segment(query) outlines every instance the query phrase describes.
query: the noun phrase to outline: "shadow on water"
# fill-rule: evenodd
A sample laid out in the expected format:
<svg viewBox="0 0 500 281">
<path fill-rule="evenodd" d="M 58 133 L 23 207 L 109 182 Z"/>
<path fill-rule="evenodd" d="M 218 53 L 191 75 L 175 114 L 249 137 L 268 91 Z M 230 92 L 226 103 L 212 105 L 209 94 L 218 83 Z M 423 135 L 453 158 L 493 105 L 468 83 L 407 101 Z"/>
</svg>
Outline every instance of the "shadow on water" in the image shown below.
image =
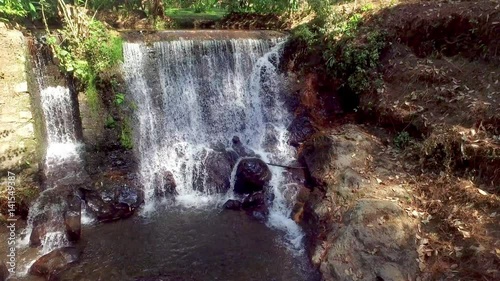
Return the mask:
<svg viewBox="0 0 500 281">
<path fill-rule="evenodd" d="M 108 281 L 119 280 L 134 280 L 138 277 L 176 276 L 173 280 L 274 280 L 293 281 L 318 280 L 304 256 L 297 255 L 287 249 L 281 241 L 281 234 L 250 218 L 244 213 L 215 210 L 186 210 L 174 209 L 155 214 L 148 218 L 136 217 L 132 219 L 113 223 L 88 226 L 83 230 L 85 249 L 81 261 L 63 274 L 61 280 L 104 280 Z"/>
</svg>

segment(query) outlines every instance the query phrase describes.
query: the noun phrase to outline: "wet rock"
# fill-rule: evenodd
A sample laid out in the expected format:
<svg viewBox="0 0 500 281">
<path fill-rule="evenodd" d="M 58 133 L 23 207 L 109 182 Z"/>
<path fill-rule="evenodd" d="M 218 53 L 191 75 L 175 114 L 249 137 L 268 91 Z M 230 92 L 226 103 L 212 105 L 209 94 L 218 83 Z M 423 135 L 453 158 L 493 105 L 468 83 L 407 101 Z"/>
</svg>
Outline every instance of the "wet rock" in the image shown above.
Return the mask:
<svg viewBox="0 0 500 281">
<path fill-rule="evenodd" d="M 311 191 L 310 189 L 299 183 L 292 183 L 283 187 L 283 196 L 285 200 L 287 207 L 292 209 L 291 213 L 291 217 L 295 222 L 300 223 L 302 220 L 304 213 L 305 203 L 309 201 L 309 198 Z"/>
<path fill-rule="evenodd" d="M 305 210 L 305 204 L 309 201 L 310 193 L 311 193 L 310 189 L 306 188 L 307 187 L 301 186 L 294 195 L 294 200 L 293 207 L 291 213 L 291 218 L 297 223 L 301 223 L 303 219 Z"/>
<path fill-rule="evenodd" d="M 203 159 L 200 165 L 195 172 L 195 189 L 204 192 L 213 194 L 216 193 L 226 193 L 230 188 L 231 173 L 236 163 L 238 156 L 232 151 L 223 149 L 218 151 L 215 150 L 206 152 L 206 156 Z"/>
<path fill-rule="evenodd" d="M 241 210 L 242 206 L 242 204 L 239 200 L 235 200 L 231 199 L 225 202 L 223 206 L 224 209 L 233 210 Z"/>
<path fill-rule="evenodd" d="M 138 208 L 142 203 L 143 202 L 143 198 L 142 191 L 138 190 L 137 188 L 126 185 L 120 185 L 115 191 L 114 198 L 113 196 L 114 201 L 118 203 L 119 204 L 124 204 L 134 209 Z"/>
<path fill-rule="evenodd" d="M 295 197 L 295 201 L 298 202 L 304 203 L 308 201 L 310 196 L 311 190 L 303 186 L 298 190 L 298 192 Z"/>
<path fill-rule="evenodd" d="M 266 198 L 264 193 L 262 192 L 256 192 L 250 195 L 245 198 L 242 204 L 242 206 L 244 209 L 255 208 L 266 204 Z"/>
<path fill-rule="evenodd" d="M 94 189 L 80 189 L 84 194 L 83 198 L 88 208 L 87 208 L 100 222 L 108 222 L 127 218 L 133 215 L 143 202 L 143 196 L 142 192 L 136 188 L 125 185 L 118 185 L 120 186 L 115 186 L 106 190 L 98 191 Z"/>
<path fill-rule="evenodd" d="M 314 125 L 308 117 L 302 116 L 304 117 L 298 117 L 294 119 L 288 128 L 289 134 L 289 138 L 288 143 L 292 146 L 298 147 L 302 143 L 307 140 L 307 139 L 318 131 Z"/>
<path fill-rule="evenodd" d="M 167 193 L 174 195 L 177 193 L 176 190 L 176 184 L 174 176 L 172 172 L 168 171 L 165 176 L 165 180 L 164 189 Z"/>
<path fill-rule="evenodd" d="M 71 186 L 62 186 L 60 187 L 44 191 L 40 196 L 32 207 L 33 217 L 31 218 L 32 222 L 32 230 L 30 236 L 30 246 L 36 247 L 41 245 L 42 240 L 47 233 L 57 231 L 64 232 L 67 230 L 65 226 L 67 217 L 69 221 L 71 216 L 73 229 L 71 231 L 75 234 L 70 238 L 78 240 L 79 236 L 78 233 L 81 203 L 80 199 Z"/>
<path fill-rule="evenodd" d="M 43 179 L 43 186 L 47 189 L 53 188 L 56 189 L 63 189 L 69 186 L 73 186 L 88 183 L 90 179 L 88 173 L 82 167 L 83 164 L 81 159 L 76 155 L 74 155 L 67 159 L 63 163 L 57 162 L 60 160 L 54 159 L 46 159 L 47 163 L 46 166 L 50 166 L 50 169 L 45 168 Z"/>
<path fill-rule="evenodd" d="M 49 216 L 46 214 L 40 214 L 33 219 L 33 223 L 32 230 L 30 236 L 30 246 L 35 247 L 40 246 L 42 237 L 44 237 L 47 232 L 47 225 L 46 225 L 50 220 L 49 221 Z"/>
<path fill-rule="evenodd" d="M 250 215 L 255 218 L 259 220 L 264 220 L 268 217 L 269 213 L 268 203 L 266 194 L 262 192 L 258 192 L 251 194 L 245 198 L 242 204 L 243 209 Z"/>
<path fill-rule="evenodd" d="M 266 163 L 260 159 L 256 158 L 246 158 L 248 159 L 243 159 L 239 162 L 236 173 L 236 179 L 234 188 L 234 192 L 240 194 L 250 194 L 255 192 L 262 191 L 264 187 L 271 179 L 272 175 Z"/>
<path fill-rule="evenodd" d="M 79 240 L 81 236 L 81 202 L 80 198 L 73 194 L 69 195 L 67 200 L 68 204 L 67 210 L 64 213 L 64 222 L 66 230 L 67 237 L 69 241 L 75 242 Z"/>
<path fill-rule="evenodd" d="M 29 273 L 33 275 L 44 277 L 48 280 L 55 280 L 59 274 L 68 268 L 68 266 L 78 261 L 80 257 L 81 253 L 77 248 L 73 247 L 64 247 L 52 251 L 36 260 L 34 264 L 29 268 Z"/>
<path fill-rule="evenodd" d="M 159 177 L 155 178 L 155 182 L 154 186 L 155 186 L 154 192 L 156 197 L 158 198 L 162 198 L 176 195 L 177 194 L 176 187 L 177 186 L 173 173 L 169 171 L 166 171 L 163 177 Z"/>
<path fill-rule="evenodd" d="M 305 204 L 302 202 L 296 202 L 293 207 L 291 213 L 291 218 L 297 223 L 298 223 L 302 222 L 304 214 L 304 210 Z"/>
<path fill-rule="evenodd" d="M 235 136 L 234 136 L 232 140 L 232 146 L 233 150 L 237 153 L 239 157 L 256 157 L 256 156 L 255 152 L 248 148 L 244 146 L 239 137 Z"/>
</svg>

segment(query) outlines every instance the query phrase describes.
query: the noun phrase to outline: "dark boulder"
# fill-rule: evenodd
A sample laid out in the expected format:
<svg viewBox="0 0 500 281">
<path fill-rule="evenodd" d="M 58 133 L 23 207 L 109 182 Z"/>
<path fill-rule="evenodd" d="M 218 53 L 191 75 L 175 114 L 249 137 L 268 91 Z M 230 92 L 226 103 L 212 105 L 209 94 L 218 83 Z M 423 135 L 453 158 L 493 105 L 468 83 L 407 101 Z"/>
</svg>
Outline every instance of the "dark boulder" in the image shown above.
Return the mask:
<svg viewBox="0 0 500 281">
<path fill-rule="evenodd" d="M 239 200 L 235 200 L 231 199 L 227 201 L 226 201 L 223 206 L 224 209 L 233 210 L 241 210 L 242 206 L 242 204 Z"/>
<path fill-rule="evenodd" d="M 243 202 L 242 205 L 243 208 L 246 209 L 258 207 L 266 204 L 266 197 L 264 193 L 262 192 L 256 192 L 246 197 Z"/>
<path fill-rule="evenodd" d="M 143 196 L 142 191 L 137 189 L 137 188 L 126 185 L 120 185 L 120 186 L 116 188 L 112 198 L 111 199 L 115 202 L 119 204 L 124 204 L 130 207 L 131 208 L 136 209 L 142 204 L 144 199 Z"/>
<path fill-rule="evenodd" d="M 288 128 L 289 134 L 289 138 L 288 143 L 292 146 L 298 147 L 301 143 L 305 142 L 308 138 L 318 131 L 315 126 L 308 117 L 302 116 L 303 117 L 298 117 L 294 119 Z"/>
<path fill-rule="evenodd" d="M 174 176 L 172 172 L 168 171 L 165 175 L 164 186 L 164 191 L 168 193 L 169 194 L 175 195 L 177 193 L 176 190 L 176 182 Z"/>
<path fill-rule="evenodd" d="M 154 193 L 156 198 L 162 198 L 172 196 L 177 194 L 176 188 L 177 186 L 173 173 L 169 171 L 166 171 L 163 176 L 158 176 L 155 180 L 155 185 L 154 183 L 155 188 Z"/>
<path fill-rule="evenodd" d="M 40 246 L 45 235 L 49 232 L 56 231 L 67 232 L 70 241 L 77 241 L 80 237 L 80 218 L 81 200 L 72 187 L 68 186 L 62 186 L 57 188 L 47 190 L 41 193 L 35 204 L 32 207 L 32 213 L 37 214 L 30 218 L 31 222 L 30 245 L 34 247 Z"/>
<path fill-rule="evenodd" d="M 223 149 L 221 150 L 203 151 L 204 155 L 201 158 L 203 159 L 195 171 L 195 189 L 204 192 L 212 194 L 217 193 L 226 193 L 230 188 L 230 180 L 232 171 L 236 163 L 238 156 L 235 152 Z"/>
<path fill-rule="evenodd" d="M 75 242 L 79 240 L 81 236 L 81 202 L 80 198 L 73 194 L 70 194 L 67 199 L 67 209 L 64 213 L 64 222 L 66 230 L 67 237 L 69 241 Z"/>
<path fill-rule="evenodd" d="M 240 194 L 250 194 L 255 192 L 262 191 L 264 187 L 271 179 L 272 175 L 266 163 L 260 159 L 256 158 L 247 158 L 240 161 L 237 168 L 235 185 L 234 188 L 234 192 Z"/>
<path fill-rule="evenodd" d="M 113 206 L 114 205 L 112 202 L 108 202 L 104 201 L 100 194 L 94 190 L 90 190 L 85 193 L 85 202 L 87 206 L 87 210 L 92 214 L 100 221 L 108 221 L 118 219 L 121 217 L 116 217 L 116 211 Z"/>
<path fill-rule="evenodd" d="M 30 234 L 30 246 L 35 247 L 40 246 L 41 244 L 41 239 L 46 235 L 47 231 L 48 224 L 50 221 L 48 214 L 42 213 L 33 218 L 32 226 L 32 230 Z"/>
<path fill-rule="evenodd" d="M 48 280 L 53 280 L 62 272 L 68 268 L 68 266 L 78 261 L 81 255 L 81 251 L 74 247 L 64 247 L 52 251 L 36 260 L 34 264 L 30 267 L 29 272 L 30 274 L 44 277 Z"/>
<path fill-rule="evenodd" d="M 84 195 L 83 198 L 91 214 L 93 214 L 100 222 L 108 222 L 127 218 L 133 215 L 135 211 L 143 202 L 143 196 L 141 191 L 136 188 L 125 185 L 120 185 L 111 187 L 109 187 L 105 190 L 98 191 L 94 189 L 81 189 Z"/>
<path fill-rule="evenodd" d="M 269 214 L 268 206 L 270 203 L 265 193 L 261 192 L 257 192 L 247 196 L 244 200 L 242 204 L 243 209 L 250 215 L 255 218 L 259 220 L 265 220 Z"/>
<path fill-rule="evenodd" d="M 233 150 L 237 153 L 239 157 L 256 157 L 256 156 L 255 152 L 248 148 L 244 146 L 239 137 L 235 136 L 234 136 L 232 140 L 232 146 Z"/>
</svg>

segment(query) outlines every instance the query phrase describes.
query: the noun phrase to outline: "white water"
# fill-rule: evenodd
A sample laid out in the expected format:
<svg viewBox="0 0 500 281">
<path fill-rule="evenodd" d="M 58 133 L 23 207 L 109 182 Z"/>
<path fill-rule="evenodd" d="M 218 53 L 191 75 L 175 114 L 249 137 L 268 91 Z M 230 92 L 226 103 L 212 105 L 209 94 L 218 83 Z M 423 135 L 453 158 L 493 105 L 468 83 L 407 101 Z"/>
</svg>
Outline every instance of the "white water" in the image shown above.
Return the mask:
<svg viewBox="0 0 500 281">
<path fill-rule="evenodd" d="M 182 40 L 166 42 L 157 42 L 150 46 L 140 43 L 125 43 L 124 48 L 124 71 L 129 90 L 137 107 L 135 111 L 135 148 L 139 163 L 140 178 L 145 191 L 146 212 L 155 210 L 159 201 L 154 193 L 166 183 L 164 175 L 168 171 L 173 173 L 177 186 L 176 202 L 188 207 L 215 206 L 232 196 L 231 192 L 225 195 L 216 195 L 213 187 L 207 186 L 205 167 L 203 162 L 214 146 L 230 148 L 232 136 L 238 136 L 243 144 L 257 153 L 266 162 L 286 164 L 294 159 L 295 152 L 287 143 L 287 128 L 291 121 L 291 116 L 280 99 L 282 78 L 277 69 L 282 50 L 283 40 L 234 39 L 230 40 L 210 40 L 198 41 Z M 268 221 L 269 226 L 285 231 L 287 240 L 294 249 L 301 249 L 302 231 L 290 218 L 290 210 L 282 193 L 287 182 L 282 168 L 270 167 L 273 173 L 271 185 L 275 196 Z M 204 188 L 197 188 L 201 178 Z M 234 185 L 234 169 L 230 182 Z"/>
<path fill-rule="evenodd" d="M 63 214 L 66 207 L 65 199 L 55 192 L 59 184 L 64 184 L 76 182 L 83 172 L 83 163 L 79 151 L 82 145 L 77 139 L 77 129 L 74 111 L 75 105 L 72 100 L 69 88 L 65 86 L 53 86 L 48 82 L 55 80 L 47 75 L 50 63 L 43 55 L 41 51 L 37 51 L 33 59 L 34 67 L 33 71 L 37 81 L 43 115 L 45 123 L 46 143 L 46 151 L 43 172 L 44 170 L 46 188 L 33 203 L 29 210 L 27 226 L 18 242 L 17 246 L 21 248 L 29 246 L 30 238 L 36 216 L 45 215 L 50 219 L 44 223 L 46 232 L 41 239 L 41 244 L 38 257 L 48 253 L 52 250 L 70 245 L 66 235 Z M 27 263 L 24 271 L 18 274 L 25 275 L 36 259 Z"/>
<path fill-rule="evenodd" d="M 67 87 L 59 86 L 54 87 L 49 87 L 42 89 L 40 93 L 43 113 L 45 121 L 47 138 L 47 148 L 45 160 L 45 170 L 49 172 L 54 169 L 59 165 L 63 164 L 69 160 L 74 161 L 81 161 L 80 156 L 78 151 L 81 145 L 77 140 L 76 127 L 73 110 L 73 104 L 71 100 L 70 91 Z"/>
</svg>

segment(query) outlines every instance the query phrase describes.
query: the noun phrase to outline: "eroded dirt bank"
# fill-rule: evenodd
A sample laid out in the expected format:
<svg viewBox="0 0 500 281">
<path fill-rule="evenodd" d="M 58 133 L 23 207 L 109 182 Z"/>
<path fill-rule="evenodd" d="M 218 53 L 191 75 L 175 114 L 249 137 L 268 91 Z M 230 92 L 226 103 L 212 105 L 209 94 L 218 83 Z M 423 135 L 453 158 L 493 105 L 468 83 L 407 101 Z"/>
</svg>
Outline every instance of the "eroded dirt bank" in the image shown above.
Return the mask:
<svg viewBox="0 0 500 281">
<path fill-rule="evenodd" d="M 354 47 L 369 45 L 368 34 L 374 30 L 386 34 L 379 65 L 369 74 L 375 86 L 358 93 L 348 86 L 348 81 L 325 68 L 326 61 L 321 50 L 308 51 L 301 42 L 291 41 L 285 54 L 287 69 L 295 73 L 298 81 L 295 91 L 302 103 L 295 113 L 310 125 L 309 135 L 300 142 L 301 159 L 310 172 L 310 194 L 297 209 L 296 218 L 309 230 L 311 258 L 327 280 L 495 280 L 500 278 L 500 158 L 499 103 L 500 85 L 498 80 L 499 62 L 499 6 L 496 1 L 433 3 L 425 2 L 402 4 L 382 10 L 370 16 L 363 24 L 359 37 L 352 39 Z"/>
</svg>

